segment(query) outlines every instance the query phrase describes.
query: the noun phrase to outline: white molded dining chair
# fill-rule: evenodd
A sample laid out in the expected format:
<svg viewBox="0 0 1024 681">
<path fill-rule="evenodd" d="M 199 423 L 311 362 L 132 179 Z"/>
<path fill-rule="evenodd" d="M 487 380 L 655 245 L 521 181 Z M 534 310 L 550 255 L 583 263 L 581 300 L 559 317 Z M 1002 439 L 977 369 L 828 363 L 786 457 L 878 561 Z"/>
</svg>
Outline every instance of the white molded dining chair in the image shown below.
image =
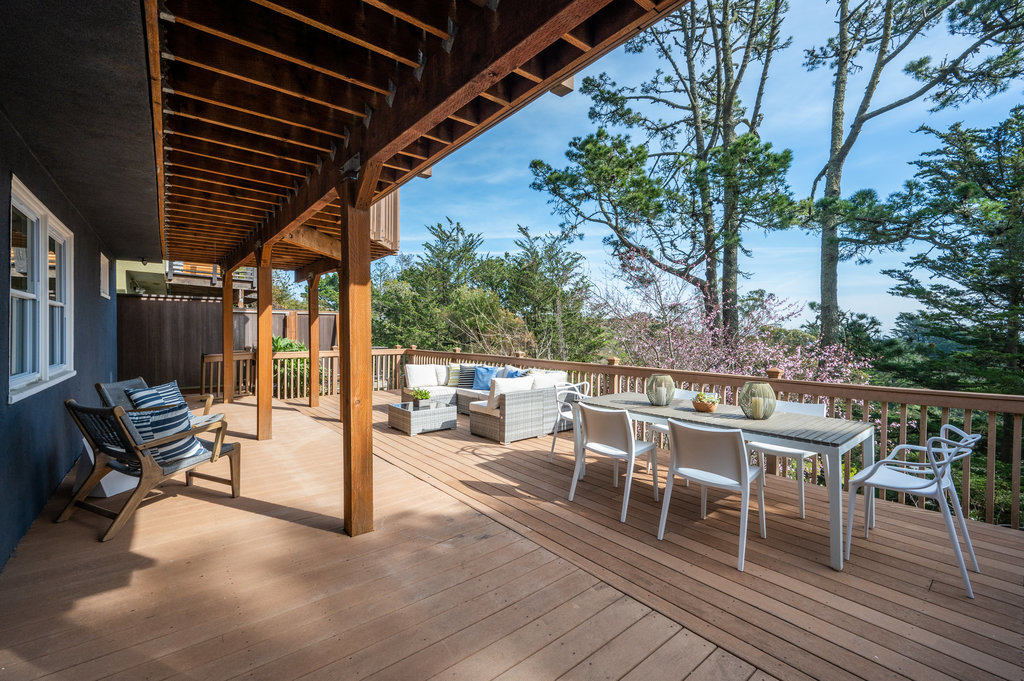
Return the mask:
<svg viewBox="0 0 1024 681">
<path fill-rule="evenodd" d="M 747 445 L 749 450 L 758 453 L 761 466 L 765 466 L 764 455 L 769 454 L 789 458 L 798 459 L 797 473 L 798 489 L 798 498 L 800 517 L 805 519 L 805 469 L 806 461 L 817 456 L 816 452 L 756 441 L 748 441 Z M 775 408 L 775 412 L 784 413 L 802 414 L 822 417 L 826 416 L 826 405 L 822 403 L 804 403 L 784 401 L 777 401 Z M 823 464 L 827 467 L 827 458 L 822 457 Z M 788 469 L 788 464 L 784 469 Z"/>
<path fill-rule="evenodd" d="M 549 455 L 549 462 L 553 461 L 553 457 L 555 446 L 560 429 L 566 423 L 571 425 L 573 421 L 573 405 L 577 402 L 590 396 L 590 384 L 586 381 L 575 384 L 571 384 L 558 388 L 556 392 L 556 405 L 558 412 L 555 423 L 551 448 Z"/>
<path fill-rule="evenodd" d="M 671 460 L 666 483 L 657 538 L 663 540 L 675 476 L 701 484 L 701 518 L 706 520 L 707 488 L 712 487 L 740 493 L 740 525 L 737 569 L 743 572 L 751 485 L 757 483 L 760 521 L 760 537 L 766 538 L 764 491 L 764 472 L 760 466 L 751 465 L 741 430 L 710 428 L 686 424 L 673 419 L 668 419 Z"/>
<path fill-rule="evenodd" d="M 618 487 L 619 461 L 625 461 L 627 465 L 620 522 L 625 522 L 636 456 L 646 454 L 653 459 L 654 474 L 653 481 L 653 500 L 658 501 L 658 477 L 654 443 L 639 441 L 634 438 L 633 423 L 627 410 L 621 409 L 611 409 L 576 403 L 576 460 L 568 500 L 573 501 L 578 481 L 584 476 L 587 451 L 615 459 L 613 486 Z"/>
<path fill-rule="evenodd" d="M 932 499 L 936 501 L 943 516 L 968 596 L 975 598 L 946 496 L 950 495 L 975 573 L 980 572 L 951 472 L 951 464 L 971 455 L 973 448 L 981 438 L 980 434 L 970 434 L 947 423 L 940 430 L 940 435 L 928 439 L 925 447 L 902 444 L 895 447 L 889 456 L 860 471 L 850 479 L 845 557 L 850 560 L 853 522 L 857 489 L 863 487 L 865 502 L 865 539 L 873 522 L 868 498 L 875 487 Z M 926 455 L 926 461 L 902 461 L 897 456 L 906 451 L 918 452 Z"/>
<path fill-rule="evenodd" d="M 681 389 L 675 389 L 673 400 L 692 400 L 700 391 Z M 668 426 L 665 424 L 656 423 L 650 425 L 651 432 L 662 434 L 667 436 L 669 432 Z M 713 397 L 718 397 L 717 393 L 705 393 Z M 647 470 L 650 472 L 650 465 Z"/>
</svg>

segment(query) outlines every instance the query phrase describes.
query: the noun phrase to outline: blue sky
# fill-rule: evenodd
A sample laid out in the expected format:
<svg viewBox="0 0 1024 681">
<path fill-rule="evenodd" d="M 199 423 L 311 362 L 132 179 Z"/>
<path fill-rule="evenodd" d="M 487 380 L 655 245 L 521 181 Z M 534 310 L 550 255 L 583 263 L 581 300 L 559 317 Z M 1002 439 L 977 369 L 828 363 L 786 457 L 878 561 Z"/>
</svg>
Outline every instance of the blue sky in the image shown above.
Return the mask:
<svg viewBox="0 0 1024 681">
<path fill-rule="evenodd" d="M 575 91 L 562 99 L 549 93 L 434 166 L 432 178 L 414 180 L 401 188 L 401 253 L 418 254 L 429 235 L 424 226 L 449 218 L 484 236 L 483 253 L 500 254 L 514 249 L 517 225 L 527 225 L 536 233 L 557 229 L 559 219 L 551 214 L 546 195 L 530 189 L 529 161 L 539 158 L 558 168 L 565 165 L 564 153 L 571 138 L 587 134 L 597 127 L 586 117 L 590 100 Z M 794 152 L 789 184 L 797 197 L 808 196 L 812 180 L 827 159 L 831 77 L 826 70 L 807 72 L 802 65 L 803 49 L 819 43 L 832 27 L 833 6 L 807 0 L 794 0 L 783 30 L 794 38 L 792 46 L 776 58 L 766 96 L 761 138 Z M 909 162 L 936 145 L 933 137 L 913 132 L 922 122 L 940 130 L 959 120 L 973 127 L 987 127 L 1004 119 L 1011 108 L 1022 100 L 1019 82 L 1001 96 L 930 115 L 927 102 L 915 102 L 868 122 L 844 169 L 844 195 L 862 188 L 874 188 L 884 197 L 913 175 Z M 741 259 L 741 268 L 751 276 L 740 284 L 743 289 L 764 288 L 785 298 L 805 303 L 818 299 L 819 237 L 796 230 L 780 233 L 748 232 L 743 240 L 753 257 Z M 880 270 L 902 264 L 906 254 L 876 255 L 870 265 L 842 264 L 839 273 L 841 307 L 877 316 L 888 329 L 899 312 L 916 308 L 914 302 L 889 295 L 890 280 Z M 628 55 L 621 47 L 575 77 L 577 86 L 585 76 L 606 72 L 621 83 L 635 82 L 635 74 L 650 74 L 657 63 L 650 55 Z M 614 271 L 601 240 L 604 231 L 592 227 L 575 247 L 587 257 L 592 277 L 600 286 Z M 912 90 L 912 81 L 898 73 L 889 73 L 873 102 L 883 104 Z M 956 47 L 942 29 L 921 45 L 919 51 L 939 57 Z M 860 78 L 851 83 L 850 109 L 859 101 Z"/>
</svg>

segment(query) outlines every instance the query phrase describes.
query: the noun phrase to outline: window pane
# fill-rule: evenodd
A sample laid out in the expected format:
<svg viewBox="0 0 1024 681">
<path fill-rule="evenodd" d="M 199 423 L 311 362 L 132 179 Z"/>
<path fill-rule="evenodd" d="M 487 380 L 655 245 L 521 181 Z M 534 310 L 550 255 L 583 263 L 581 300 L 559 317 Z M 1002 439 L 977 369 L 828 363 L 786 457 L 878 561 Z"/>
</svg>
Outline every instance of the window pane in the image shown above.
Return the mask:
<svg viewBox="0 0 1024 681">
<path fill-rule="evenodd" d="M 50 301 L 64 301 L 63 288 L 63 271 L 64 267 L 63 248 L 63 244 L 51 236 L 48 240 L 48 293 Z"/>
<path fill-rule="evenodd" d="M 61 305 L 49 305 L 49 311 L 50 315 L 49 320 L 49 330 L 50 334 L 49 343 L 49 361 L 51 366 L 65 365 L 65 308 Z"/>
<path fill-rule="evenodd" d="M 32 246 L 32 227 L 29 217 L 15 207 L 12 207 L 11 236 L 11 291 L 34 292 Z"/>
<path fill-rule="evenodd" d="M 36 312 L 37 301 L 28 299 L 16 298 L 11 298 L 10 351 L 10 376 L 38 372 L 38 365 L 36 360 L 37 344 L 37 332 L 38 322 Z"/>
</svg>

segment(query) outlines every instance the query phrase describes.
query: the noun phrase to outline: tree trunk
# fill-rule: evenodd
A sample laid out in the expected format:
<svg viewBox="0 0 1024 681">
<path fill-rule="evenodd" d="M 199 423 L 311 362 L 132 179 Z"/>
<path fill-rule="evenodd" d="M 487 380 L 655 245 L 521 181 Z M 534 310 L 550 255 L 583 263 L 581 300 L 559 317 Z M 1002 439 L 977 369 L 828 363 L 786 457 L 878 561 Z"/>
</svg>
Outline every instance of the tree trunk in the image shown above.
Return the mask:
<svg viewBox="0 0 1024 681">
<path fill-rule="evenodd" d="M 824 195 L 826 199 L 838 199 L 841 195 L 841 184 L 843 160 L 840 156 L 843 145 L 843 136 L 846 92 L 851 49 L 848 29 L 849 13 L 849 0 L 843 0 L 840 4 L 840 19 L 838 29 L 839 51 L 835 75 L 830 137 L 830 157 L 826 172 L 826 182 Z M 838 266 L 839 258 L 838 219 L 834 212 L 827 209 L 821 217 L 820 296 L 820 322 L 821 342 L 829 346 L 842 341 L 838 297 Z"/>
</svg>

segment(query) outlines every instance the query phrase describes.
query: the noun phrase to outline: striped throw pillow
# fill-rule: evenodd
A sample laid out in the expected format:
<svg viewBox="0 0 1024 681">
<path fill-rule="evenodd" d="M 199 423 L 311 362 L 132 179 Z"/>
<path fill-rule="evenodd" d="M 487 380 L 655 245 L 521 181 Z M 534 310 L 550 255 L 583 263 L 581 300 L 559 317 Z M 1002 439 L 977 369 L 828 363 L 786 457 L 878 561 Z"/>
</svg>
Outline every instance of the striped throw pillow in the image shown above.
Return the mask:
<svg viewBox="0 0 1024 681">
<path fill-rule="evenodd" d="M 185 400 L 175 380 L 159 386 L 135 389 L 126 389 L 125 393 L 136 409 L 142 409 L 160 406 L 180 405 L 185 404 Z"/>
<path fill-rule="evenodd" d="M 476 365 L 472 364 L 461 364 L 458 380 L 458 388 L 472 389 L 474 381 Z"/>
<path fill-rule="evenodd" d="M 191 430 L 190 414 L 187 405 L 182 404 L 163 409 L 148 411 L 132 411 L 127 413 L 142 443 Z M 145 451 L 146 455 L 150 453 L 161 466 L 184 459 L 208 454 L 200 441 L 192 435 Z"/>
<path fill-rule="evenodd" d="M 457 388 L 459 386 L 460 370 L 460 364 L 450 364 L 448 368 L 448 372 L 446 384 L 449 387 Z"/>
</svg>

